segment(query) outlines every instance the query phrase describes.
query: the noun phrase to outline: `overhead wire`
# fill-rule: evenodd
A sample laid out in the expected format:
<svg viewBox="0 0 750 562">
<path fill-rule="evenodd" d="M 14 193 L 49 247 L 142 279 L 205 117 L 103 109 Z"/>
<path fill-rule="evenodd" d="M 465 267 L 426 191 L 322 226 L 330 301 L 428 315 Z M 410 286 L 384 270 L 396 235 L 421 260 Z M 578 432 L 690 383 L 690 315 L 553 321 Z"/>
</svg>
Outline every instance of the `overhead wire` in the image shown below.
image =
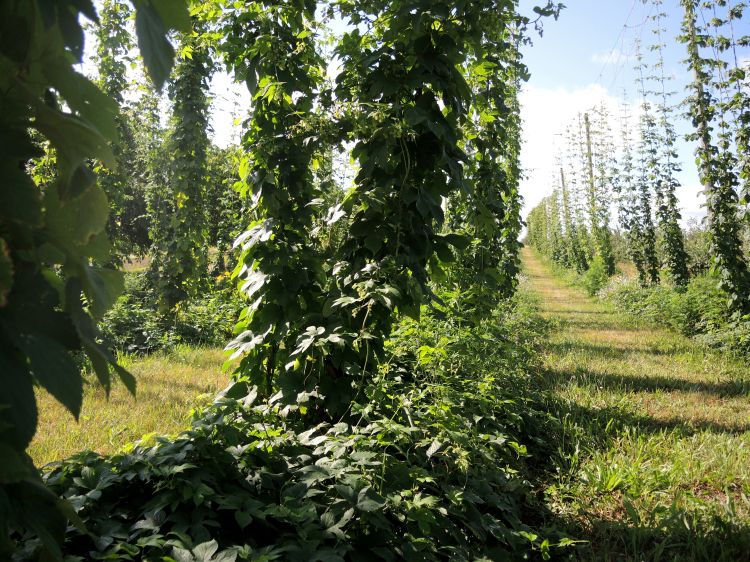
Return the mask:
<svg viewBox="0 0 750 562">
<path fill-rule="evenodd" d="M 643 0 L 634 0 L 629 11 L 625 21 L 608 55 L 605 59 L 596 81 L 598 85 L 604 86 L 603 79 L 608 66 L 611 65 L 615 68 L 612 78 L 607 87 L 608 90 L 615 86 L 620 75 L 626 64 L 634 55 L 632 49 L 626 53 L 624 47 L 626 39 L 626 34 L 628 30 L 638 30 L 638 37 L 636 41 L 641 41 L 646 24 L 651 20 L 655 6 L 651 5 L 648 11 L 641 22 L 630 25 L 630 22 L 635 12 L 635 8 L 639 2 L 644 3 Z M 616 61 L 614 58 L 616 52 Z"/>
</svg>

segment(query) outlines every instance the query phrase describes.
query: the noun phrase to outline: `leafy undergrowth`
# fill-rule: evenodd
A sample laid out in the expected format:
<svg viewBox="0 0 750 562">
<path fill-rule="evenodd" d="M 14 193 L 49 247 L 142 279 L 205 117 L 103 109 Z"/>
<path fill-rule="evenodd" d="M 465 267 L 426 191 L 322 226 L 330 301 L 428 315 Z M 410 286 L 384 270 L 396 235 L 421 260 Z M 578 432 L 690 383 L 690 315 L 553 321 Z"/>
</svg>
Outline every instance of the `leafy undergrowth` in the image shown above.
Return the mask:
<svg viewBox="0 0 750 562">
<path fill-rule="evenodd" d="M 600 296 L 622 311 L 648 320 L 656 325 L 670 328 L 682 334 L 693 338 L 707 346 L 750 356 L 750 317 L 734 318 L 729 308 L 727 295 L 719 289 L 717 279 L 707 274 L 693 278 L 684 289 L 680 290 L 670 286 L 641 287 L 636 280 L 619 277 L 615 278 L 600 290 Z"/>
<path fill-rule="evenodd" d="M 533 476 L 550 452 L 546 440 L 553 421 L 535 405 L 541 403 L 528 373 L 535 356 L 533 348 L 544 326 L 522 303 L 502 311 L 476 329 L 461 327 L 459 320 L 404 322 L 389 345 L 391 357 L 345 418 L 310 426 L 305 407 L 281 409 L 274 399 L 260 400 L 255 389 L 238 382 L 195 418 L 192 428 L 175 439 L 158 439 L 154 446 L 136 445 L 128 452 L 106 458 L 87 451 L 56 465 L 45 475 L 48 486 L 71 502 L 88 532 L 72 527 L 66 531 L 65 560 L 144 560 L 187 561 L 280 560 L 331 561 L 358 560 L 513 560 L 551 557 L 572 542 L 544 529 L 545 513 L 534 491 Z M 38 540 L 23 536 L 20 559 L 33 558 Z"/>
<path fill-rule="evenodd" d="M 147 271 L 132 270 L 125 273 L 125 291 L 104 317 L 100 325 L 105 339 L 116 351 L 131 354 L 146 354 L 161 350 L 169 350 L 181 345 L 222 347 L 232 336 L 236 318 L 242 309 L 242 301 L 235 293 L 227 275 L 222 275 L 213 280 L 205 280 L 206 290 L 200 298 L 184 301 L 169 314 L 164 314 L 158 307 L 159 298 Z"/>
<path fill-rule="evenodd" d="M 558 523 L 572 535 L 587 540 L 576 548 L 575 560 L 610 561 L 747 561 L 750 548 L 750 406 L 747 363 L 710 350 L 670 330 L 658 329 L 566 285 L 536 255 L 525 252 L 525 262 L 535 291 L 542 302 L 541 313 L 559 325 L 545 341 L 543 380 L 550 392 L 547 409 L 561 421 L 561 434 L 555 438 L 559 450 L 554 455 L 558 473 L 546 489 L 548 505 L 559 517 Z"/>
</svg>

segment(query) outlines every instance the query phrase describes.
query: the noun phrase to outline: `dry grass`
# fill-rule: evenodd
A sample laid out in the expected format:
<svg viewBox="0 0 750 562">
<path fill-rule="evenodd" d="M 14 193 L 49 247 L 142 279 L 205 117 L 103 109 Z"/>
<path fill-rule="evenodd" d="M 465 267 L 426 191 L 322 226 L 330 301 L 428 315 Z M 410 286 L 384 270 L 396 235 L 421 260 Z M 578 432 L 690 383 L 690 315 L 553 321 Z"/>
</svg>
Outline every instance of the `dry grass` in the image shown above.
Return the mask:
<svg viewBox="0 0 750 562">
<path fill-rule="evenodd" d="M 590 551 L 583 559 L 606 560 L 738 560 L 736 545 L 750 544 L 750 371 L 744 362 L 703 348 L 678 334 L 654 328 L 623 314 L 567 285 L 531 251 L 525 249 L 524 262 L 532 291 L 539 295 L 540 313 L 558 323 L 546 346 L 544 381 L 556 398 L 568 442 L 561 450 L 561 471 L 557 482 L 548 491 L 549 502 L 561 516 L 590 533 Z"/>
<path fill-rule="evenodd" d="M 191 409 L 212 399 L 213 395 L 229 383 L 229 374 L 221 370 L 226 357 L 222 349 L 202 349 L 179 347 L 171 351 L 141 358 L 124 357 L 121 361 L 138 380 L 137 397 L 132 397 L 122 385 L 115 385 L 108 399 L 99 385 L 86 386 L 81 417 L 78 423 L 63 407 L 44 391 L 39 391 L 37 395 L 40 412 L 37 433 L 29 449 L 29 453 L 38 465 L 62 459 L 82 450 L 93 450 L 103 454 L 115 452 L 128 443 L 150 433 L 169 434 L 178 432 L 188 427 Z"/>
</svg>

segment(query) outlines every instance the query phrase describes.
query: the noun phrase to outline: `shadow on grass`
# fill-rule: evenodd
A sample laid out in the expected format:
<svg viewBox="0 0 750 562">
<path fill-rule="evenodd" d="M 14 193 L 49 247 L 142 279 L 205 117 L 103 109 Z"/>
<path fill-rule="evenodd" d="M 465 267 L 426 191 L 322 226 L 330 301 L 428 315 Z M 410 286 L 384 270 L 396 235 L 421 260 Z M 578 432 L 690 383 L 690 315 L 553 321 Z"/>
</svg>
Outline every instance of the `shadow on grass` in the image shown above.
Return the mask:
<svg viewBox="0 0 750 562">
<path fill-rule="evenodd" d="M 721 505 L 698 501 L 687 510 L 675 504 L 664 506 L 648 516 L 647 522 L 627 512 L 624 501 L 620 495 L 620 506 L 614 514 L 603 516 L 582 508 L 571 510 L 569 517 L 548 509 L 538 512 L 544 519 L 543 524 L 581 542 L 569 550 L 557 553 L 556 560 L 631 562 L 723 562 L 750 561 L 750 528 Z M 750 424 L 737 427 L 708 422 L 689 423 L 679 419 L 661 420 L 636 414 L 617 407 L 591 408 L 558 399 L 551 393 L 546 393 L 547 402 L 542 408 L 552 415 L 544 440 L 547 447 L 529 448 L 534 459 L 532 486 L 541 492 L 558 479 L 559 471 L 566 472 L 567 456 L 580 455 L 579 445 L 582 441 L 587 449 L 604 450 L 613 446 L 613 438 L 630 430 L 646 436 L 675 431 L 682 438 L 701 432 L 736 434 L 750 430 Z M 579 439 L 562 439 L 564 425 L 576 426 L 582 433 Z M 565 450 L 553 451 L 548 447 L 565 443 Z"/>
<path fill-rule="evenodd" d="M 566 312 L 554 299 L 560 296 L 547 290 L 546 304 L 551 307 L 541 311 L 556 318 L 578 340 L 576 330 L 618 331 L 637 345 L 632 349 L 613 338 L 612 345 L 573 341 L 569 345 L 546 342 L 544 348 L 553 355 L 581 353 L 583 362 L 580 369 L 539 372 L 538 382 L 546 401 L 539 409 L 549 414 L 549 423 L 537 449 L 529 448 L 536 462 L 532 484 L 543 496 L 548 489 L 558 506 L 546 513 L 545 525 L 561 530 L 572 538 L 587 541 L 558 558 L 562 560 L 650 562 L 654 561 L 717 562 L 750 561 L 750 527 L 730 507 L 698 497 L 684 507 L 676 500 L 678 491 L 668 489 L 648 490 L 647 493 L 675 497 L 657 502 L 658 507 L 649 513 L 640 513 L 627 503 L 619 490 L 613 492 L 614 512 L 597 511 L 595 507 L 589 508 L 586 494 L 593 496 L 600 493 L 580 481 L 577 467 L 589 451 L 605 451 L 617 446 L 618 438 L 626 433 L 647 436 L 673 432 L 680 438 L 703 432 L 734 434 L 750 431 L 748 419 L 737 419 L 737 424 L 678 419 L 658 419 L 632 411 L 627 407 L 588 407 L 561 399 L 555 391 L 575 383 L 594 387 L 647 392 L 701 392 L 708 396 L 743 396 L 750 392 L 750 386 L 740 381 L 723 383 L 693 382 L 671 377 L 645 376 L 628 377 L 599 372 L 586 363 L 586 354 L 606 360 L 632 361 L 634 354 L 659 355 L 659 365 L 671 355 L 690 351 L 691 347 L 679 345 L 671 346 L 669 351 L 649 349 L 639 338 L 642 332 L 654 332 L 637 319 L 613 316 L 611 322 L 604 311 L 589 314 L 582 303 L 590 301 L 577 295 L 565 300 L 572 308 Z M 568 489 L 568 481 L 577 481 L 583 490 Z M 539 273 L 532 277 L 552 284 L 549 276 Z M 536 258 L 529 253 L 532 263 Z"/>
<path fill-rule="evenodd" d="M 694 514 L 676 510 L 656 525 L 632 522 L 624 523 L 591 519 L 586 526 L 564 519 L 558 518 L 548 523 L 566 531 L 570 536 L 585 537 L 585 541 L 578 545 L 573 552 L 557 559 L 596 562 L 738 562 L 750 560 L 750 528 L 738 523 L 725 521 L 707 514 L 699 522 L 690 520 Z"/>
<path fill-rule="evenodd" d="M 692 348 L 688 345 L 681 345 L 672 347 L 668 349 L 657 349 L 652 347 L 636 346 L 624 346 L 613 344 L 606 345 L 582 342 L 568 343 L 550 343 L 545 346 L 546 350 L 553 353 L 565 355 L 578 351 L 582 351 L 588 354 L 593 354 L 601 356 L 602 358 L 618 360 L 627 359 L 634 355 L 670 356 L 689 352 Z"/>
<path fill-rule="evenodd" d="M 579 330 L 592 330 L 608 332 L 619 332 L 624 334 L 633 333 L 653 334 L 653 329 L 635 320 L 630 321 L 626 323 L 618 320 L 604 320 L 580 318 L 567 318 L 562 315 L 555 313 L 566 327 Z"/>
<path fill-rule="evenodd" d="M 571 316 L 575 315 L 579 315 L 606 316 L 614 316 L 617 314 L 612 312 L 607 311 L 595 310 L 573 310 L 567 309 L 549 308 L 545 308 L 545 312 Z"/>
<path fill-rule="evenodd" d="M 674 377 L 637 375 L 622 375 L 597 371 L 592 369 L 577 368 L 569 370 L 546 370 L 543 376 L 550 388 L 559 388 L 567 386 L 571 381 L 581 386 L 594 386 L 599 388 L 616 390 L 622 392 L 694 392 L 708 394 L 724 398 L 750 396 L 750 381 L 740 379 L 714 383 L 705 381 L 691 381 Z M 627 353 L 620 355 L 614 352 L 609 358 L 627 359 Z"/>
</svg>

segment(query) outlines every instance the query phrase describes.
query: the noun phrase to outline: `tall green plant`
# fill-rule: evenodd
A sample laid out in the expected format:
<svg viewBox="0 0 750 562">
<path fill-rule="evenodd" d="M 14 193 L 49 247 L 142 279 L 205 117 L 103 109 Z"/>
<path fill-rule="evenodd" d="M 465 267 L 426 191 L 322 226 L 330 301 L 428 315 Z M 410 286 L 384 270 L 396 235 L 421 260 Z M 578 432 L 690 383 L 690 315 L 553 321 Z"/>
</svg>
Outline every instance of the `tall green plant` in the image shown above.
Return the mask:
<svg viewBox="0 0 750 562">
<path fill-rule="evenodd" d="M 638 155 L 636 180 L 637 200 L 635 219 L 638 223 L 638 238 L 633 242 L 638 245 L 636 251 L 640 256 L 639 278 L 642 285 L 653 285 L 659 283 L 659 264 L 656 245 L 656 232 L 653 209 L 653 197 L 660 179 L 660 169 L 659 160 L 660 140 L 653 108 L 649 100 L 644 73 L 646 69 L 644 59 L 638 43 L 637 49 L 638 92 L 641 99 L 640 115 L 638 131 L 639 139 L 637 146 Z"/>
<path fill-rule="evenodd" d="M 685 286 L 689 280 L 688 257 L 685 247 L 683 232 L 679 224 L 681 217 L 678 205 L 677 192 L 681 187 L 677 176 L 681 169 L 676 149 L 677 135 L 673 122 L 674 118 L 674 107 L 668 102 L 673 93 L 667 91 L 667 81 L 663 51 L 665 47 L 663 36 L 665 32 L 663 21 L 666 15 L 663 11 L 663 0 L 652 0 L 652 4 L 658 12 L 653 16 L 655 27 L 656 43 L 650 48 L 657 56 L 657 60 L 653 67 L 657 74 L 654 78 L 657 85 L 656 95 L 660 97 L 656 109 L 658 116 L 658 126 L 660 130 L 658 136 L 661 149 L 658 159 L 658 169 L 655 185 L 655 195 L 656 215 L 663 243 L 664 255 L 674 283 L 679 287 Z"/>
<path fill-rule="evenodd" d="M 225 15 L 227 40 L 221 45 L 228 63 L 254 94 L 253 114 L 242 142 L 248 155 L 240 169 L 246 192 L 260 218 L 236 242 L 244 249 L 236 273 L 252 302 L 237 327 L 241 333 L 231 345 L 244 358 L 237 375 L 277 394 L 287 409 L 323 419 L 345 414 L 362 383 L 373 373 L 398 314 L 419 315 L 421 305 L 433 298 L 431 281 L 444 278 L 444 264 L 453 260 L 452 246 L 463 246 L 462 237 L 441 233 L 445 218 L 441 200 L 466 189 L 464 136 L 474 95 L 463 72 L 473 60 L 487 60 L 501 68 L 506 63 L 517 64 L 517 49 L 506 40 L 525 25 L 512 4 L 488 2 L 457 5 L 447 2 L 432 3 L 428 11 L 416 0 L 375 3 L 364 1 L 331 3 L 327 9 L 352 25 L 335 47 L 343 68 L 336 80 L 335 96 L 323 88 L 323 61 L 315 46 L 315 9 L 308 3 L 292 0 L 269 5 L 226 6 Z M 352 142 L 352 157 L 359 163 L 354 185 L 338 203 L 327 209 L 321 183 L 313 172 L 314 163 L 326 162 L 334 143 Z M 505 255 L 515 259 L 518 196 L 514 191 L 516 158 L 513 153 L 492 162 L 493 174 L 508 170 L 510 213 L 506 213 Z M 319 243 L 320 224 L 330 227 L 344 220 L 347 228 L 337 228 L 337 244 Z M 327 121 L 320 118 L 319 106 L 336 103 L 334 135 L 330 134 Z M 490 102 L 500 111 L 497 96 L 513 102 L 500 83 Z M 508 133 L 517 144 L 517 116 Z"/>
<path fill-rule="evenodd" d="M 216 247 L 216 257 L 213 264 L 213 274 L 218 275 L 224 274 L 227 270 L 233 242 L 243 230 L 243 202 L 237 189 L 242 187 L 237 180 L 240 161 L 242 157 L 242 152 L 238 146 L 231 146 L 223 149 L 210 145 L 207 155 L 207 187 L 205 200 L 208 225 L 208 241 L 211 247 Z"/>
<path fill-rule="evenodd" d="M 739 3 L 729 8 L 728 21 L 729 25 L 733 64 L 729 71 L 728 76 L 729 85 L 734 89 L 729 104 L 736 116 L 735 127 L 735 138 L 738 160 L 738 173 L 740 180 L 740 195 L 741 213 L 747 222 L 750 222 L 750 60 L 740 60 L 737 53 L 738 47 L 746 47 L 750 46 L 750 40 L 747 35 L 737 37 L 736 33 L 741 27 L 741 22 L 746 20 L 747 5 L 743 3 Z"/>
<path fill-rule="evenodd" d="M 489 44 L 475 54 L 467 67 L 468 82 L 474 93 L 473 103 L 465 127 L 466 173 L 470 188 L 454 194 L 449 207 L 448 230 L 463 235 L 471 241 L 467 248 L 457 250 L 457 263 L 449 267 L 449 275 L 461 291 L 463 308 L 479 318 L 486 316 L 495 308 L 500 300 L 513 294 L 519 269 L 518 254 L 520 228 L 519 162 L 520 146 L 518 95 L 519 82 L 526 74 L 526 69 L 520 63 L 520 56 L 513 52 L 518 46 L 510 47 L 521 39 L 515 31 L 501 43 Z M 501 57 L 509 62 L 504 67 L 496 62 Z M 489 17 L 485 25 L 495 25 Z"/>
<path fill-rule="evenodd" d="M 208 138 L 208 83 L 213 67 L 209 51 L 201 36 L 203 30 L 194 18 L 194 30 L 183 35 L 180 44 L 180 54 L 169 88 L 169 96 L 173 104 L 170 128 L 164 147 L 169 156 L 165 173 L 166 184 L 152 195 L 153 226 L 151 231 L 152 247 L 151 273 L 156 285 L 162 309 L 169 312 L 180 302 L 196 294 L 206 281 L 208 258 L 208 220 L 205 200 L 207 196 L 207 153 L 210 142 Z"/>
<path fill-rule="evenodd" d="M 613 275 L 615 271 L 615 261 L 612 249 L 611 236 L 609 228 L 609 215 L 608 200 L 606 196 L 608 187 L 605 176 L 597 175 L 597 173 L 605 169 L 604 164 L 600 165 L 599 161 L 604 161 L 604 155 L 600 152 L 595 155 L 592 128 L 589 113 L 584 114 L 585 133 L 586 167 L 587 179 L 589 216 L 596 253 L 602 260 L 606 275 Z M 598 164 L 595 169 L 595 159 Z"/>
<path fill-rule="evenodd" d="M 563 212 L 567 251 L 569 256 L 569 260 L 573 265 L 578 273 L 582 273 L 588 269 L 588 256 L 586 240 L 587 236 L 585 226 L 582 222 L 579 197 L 579 191 L 577 187 L 577 175 L 573 156 L 574 136 L 569 133 L 567 139 L 567 157 L 564 161 L 568 163 L 568 172 L 567 176 L 562 165 L 560 167 L 560 182 L 562 193 Z"/>
<path fill-rule="evenodd" d="M 140 124 L 127 95 L 131 89 L 127 73 L 134 41 L 129 28 L 133 14 L 129 4 L 121 0 L 104 0 L 99 11 L 99 23 L 92 28 L 97 43 L 94 58 L 97 70 L 97 84 L 104 93 L 117 102 L 119 111 L 115 117 L 119 139 L 110 146 L 116 159 L 113 167 L 101 166 L 97 168 L 99 184 L 107 195 L 110 206 L 110 216 L 107 229 L 107 233 L 115 248 L 118 260 L 126 260 L 130 254 L 144 254 L 149 247 L 146 195 L 138 179 L 143 170 L 138 168 L 136 137 Z"/>
<path fill-rule="evenodd" d="M 528 235 L 526 239 L 528 244 L 543 255 L 564 267 L 570 267 L 566 250 L 564 236 L 562 231 L 560 218 L 561 214 L 560 203 L 561 192 L 558 186 L 550 196 L 546 197 L 528 213 L 527 220 Z"/>
<path fill-rule="evenodd" d="M 697 0 L 680 0 L 684 10 L 681 41 L 685 43 L 688 54 L 687 63 L 693 74 L 692 93 L 687 101 L 695 132 L 690 137 L 697 142 L 696 154 L 700 177 L 706 198 L 711 249 L 714 259 L 713 268 L 719 276 L 719 283 L 728 295 L 731 307 L 736 313 L 750 313 L 750 273 L 742 251 L 740 236 L 740 223 L 738 217 L 738 178 L 735 172 L 735 161 L 730 149 L 724 117 L 717 115 L 717 100 L 711 90 L 713 71 L 717 64 L 717 58 L 709 59 L 703 57 L 701 47 L 706 45 L 707 36 L 699 31 L 697 19 L 700 8 Z M 719 144 L 715 143 L 714 124 L 718 117 L 719 123 Z"/>
<path fill-rule="evenodd" d="M 237 375 L 259 385 L 270 395 L 279 385 L 278 378 L 288 375 L 299 380 L 285 386 L 292 395 L 286 401 L 295 404 L 304 387 L 301 381 L 313 371 L 311 354 L 319 350 L 298 347 L 297 340 L 304 336 L 323 335 L 326 280 L 320 248 L 313 243 L 311 233 L 316 215 L 322 211 L 314 203 L 321 198 L 312 173 L 312 162 L 321 149 L 315 119 L 315 99 L 323 78 L 323 60 L 314 45 L 314 7 L 300 1 L 290 0 L 267 6 L 255 4 L 225 10 L 222 22 L 227 41 L 221 46 L 227 65 L 246 83 L 253 98 L 252 112 L 242 139 L 245 154 L 240 164 L 241 193 L 257 218 L 234 244 L 241 249 L 239 264 L 235 272 L 242 284 L 241 289 L 251 302 L 238 323 L 239 335 L 230 345 L 242 359 Z M 327 345 L 338 346 L 344 334 L 328 334 Z M 306 408 L 312 397 L 308 395 L 299 397 L 299 404 Z M 323 355 L 314 367 L 327 370 Z"/>
</svg>

